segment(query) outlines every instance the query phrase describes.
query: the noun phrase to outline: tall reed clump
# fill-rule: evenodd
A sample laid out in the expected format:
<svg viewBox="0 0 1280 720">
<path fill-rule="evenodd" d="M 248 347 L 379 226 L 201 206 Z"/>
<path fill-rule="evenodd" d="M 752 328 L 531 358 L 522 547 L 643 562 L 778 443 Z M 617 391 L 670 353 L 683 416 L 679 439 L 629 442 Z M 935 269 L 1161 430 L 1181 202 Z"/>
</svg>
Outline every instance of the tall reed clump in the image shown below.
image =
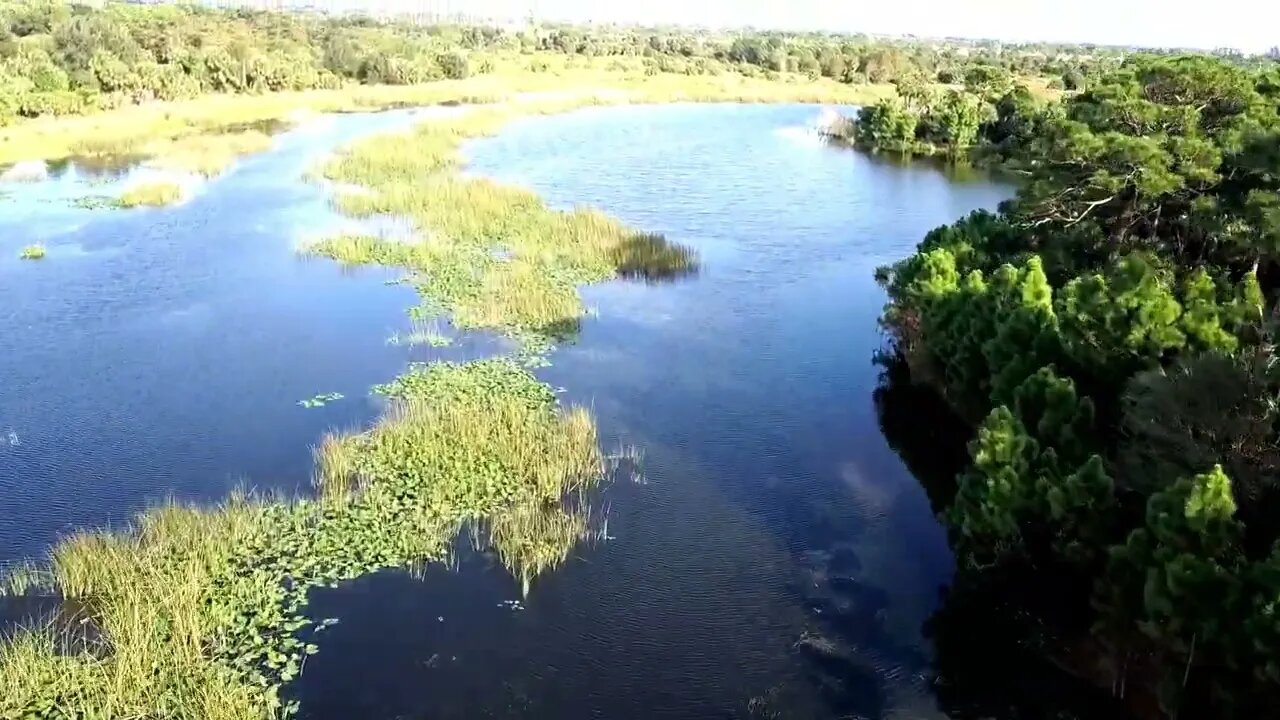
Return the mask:
<svg viewBox="0 0 1280 720">
<path fill-rule="evenodd" d="M 638 244 L 657 257 L 661 236 L 639 234 L 593 209 L 552 210 L 530 191 L 459 174 L 461 160 L 458 148 L 464 139 L 493 134 L 516 112 L 557 112 L 584 100 L 506 110 L 477 110 L 456 117 L 429 121 L 412 132 L 374 138 L 354 145 L 324 168 L 323 175 L 332 180 L 364 186 L 369 192 L 341 195 L 334 201 L 342 212 L 358 218 L 385 214 L 413 218 L 422 236 L 419 241 L 410 243 L 366 237 L 339 237 L 313 247 L 310 251 L 345 262 L 374 263 L 406 267 L 416 273 L 416 285 L 430 307 L 449 313 L 458 328 L 494 328 L 517 334 L 553 336 L 572 329 L 585 311 L 576 286 L 610 278 L 646 259 L 629 248 Z M 670 266 L 697 267 L 693 252 L 686 248 L 660 256 Z"/>
<path fill-rule="evenodd" d="M 385 417 L 367 432 L 330 435 L 315 452 L 319 499 L 285 502 L 236 497 L 212 511 L 168 506 L 145 513 L 130 530 L 76 534 L 56 546 L 46 572 L 23 572 L 6 587 L 29 592 L 33 586 L 80 603 L 87 641 L 72 644 L 66 629 L 47 624 L 21 633 L 0 648 L 0 717 L 155 718 L 238 720 L 286 717 L 295 710 L 280 698 L 279 687 L 301 672 L 303 658 L 318 649 L 312 642 L 316 624 L 305 616 L 307 591 L 381 569 L 440 559 L 464 522 L 485 522 L 512 512 L 563 513 L 564 496 L 597 483 L 603 473 L 594 424 L 586 411 L 558 409 L 552 391 L 512 361 L 490 361 L 417 367 L 382 390 L 392 403 Z M 554 566 L 547 558 L 564 557 L 582 533 L 570 533 L 576 521 L 556 521 L 516 524 L 519 540 L 509 531 L 503 545 L 537 548 L 536 553 L 500 554 L 526 587 L 533 574 Z"/>
</svg>

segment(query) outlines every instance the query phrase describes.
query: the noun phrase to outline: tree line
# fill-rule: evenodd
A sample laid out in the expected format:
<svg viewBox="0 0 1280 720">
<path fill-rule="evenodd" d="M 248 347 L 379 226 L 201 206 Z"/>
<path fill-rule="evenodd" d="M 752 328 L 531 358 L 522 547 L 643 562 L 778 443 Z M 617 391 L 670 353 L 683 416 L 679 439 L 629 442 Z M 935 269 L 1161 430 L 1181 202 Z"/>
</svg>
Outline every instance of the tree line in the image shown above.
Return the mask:
<svg viewBox="0 0 1280 720">
<path fill-rule="evenodd" d="M 1017 161 L 1028 177 L 1015 197 L 994 213 L 982 211 L 926 235 L 915 254 L 878 273 L 891 298 L 882 320 L 915 382 L 932 387 L 975 429 L 967 462 L 940 505 L 961 567 L 959 584 L 979 584 L 1020 567 L 1025 582 L 1083 590 L 1071 614 L 1086 620 L 1074 641 L 1104 649 L 1091 655 L 1089 673 L 1104 670 L 1116 694 L 1150 692 L 1171 717 L 1245 717 L 1267 716 L 1280 697 L 1280 363 L 1275 352 L 1280 313 L 1280 66 L 1252 68 L 1209 56 L 1131 58 L 1058 105 L 1038 112 L 1018 133 Z"/>
<path fill-rule="evenodd" d="M 911 155 L 939 155 L 980 164 L 1014 164 L 1031 157 L 1022 145 L 1038 135 L 1041 127 L 1063 109 L 1054 101 L 1058 95 L 1081 93 L 1117 70 L 1125 58 L 1114 54 L 1092 56 L 1087 64 L 1067 67 L 1060 76 L 1045 77 L 1043 67 L 1038 78 L 1033 74 L 1019 73 L 1014 65 L 993 63 L 987 58 L 976 58 L 959 72 L 941 71 L 935 79 L 912 68 L 892 80 L 898 93 L 867 107 L 830 129 L 831 136 L 869 150 Z M 1276 57 L 1217 53 L 1213 56 L 1250 71 L 1264 73 L 1275 66 Z M 1145 51 L 1138 56 L 1152 57 L 1174 57 L 1170 54 Z M 1043 87 L 1030 87 L 1038 79 Z"/>
<path fill-rule="evenodd" d="M 138 5 L 111 2 L 98 9 L 54 0 L 0 0 L 0 125 L 25 117 L 82 113 L 156 99 L 173 100 L 209 93 L 252 93 L 338 87 L 348 83 L 415 84 L 494 70 L 494 58 L 554 53 L 579 58 L 637 58 L 648 73 L 715 74 L 730 72 L 757 75 L 792 72 L 849 83 L 885 83 L 920 78 L 945 83 L 970 74 L 972 66 L 997 67 L 1020 76 L 1036 75 L 1070 81 L 1117 57 L 1115 51 L 1039 45 L 1016 46 L 879 40 L 861 36 L 756 32 L 724 33 L 667 28 L 534 26 L 518 29 L 449 26 L 429 27 L 357 17 L 253 11 L 227 11 L 182 4 Z M 547 66 L 534 60 L 524 67 L 537 71 Z"/>
<path fill-rule="evenodd" d="M 911 155 L 939 155 L 981 163 L 1010 163 L 1025 156 L 1023 144 L 1036 136 L 1039 126 L 1058 106 L 1047 92 L 1033 93 L 1023 78 L 1001 66 L 973 63 L 960 75 L 949 78 L 951 85 L 934 83 L 916 73 L 895 80 L 896 94 L 860 110 L 855 117 L 846 119 L 828 131 L 831 135 L 869 150 Z M 1082 76 L 1061 87 L 1082 90 L 1087 81 Z M 1094 70 L 1100 73 L 1103 62 Z"/>
</svg>

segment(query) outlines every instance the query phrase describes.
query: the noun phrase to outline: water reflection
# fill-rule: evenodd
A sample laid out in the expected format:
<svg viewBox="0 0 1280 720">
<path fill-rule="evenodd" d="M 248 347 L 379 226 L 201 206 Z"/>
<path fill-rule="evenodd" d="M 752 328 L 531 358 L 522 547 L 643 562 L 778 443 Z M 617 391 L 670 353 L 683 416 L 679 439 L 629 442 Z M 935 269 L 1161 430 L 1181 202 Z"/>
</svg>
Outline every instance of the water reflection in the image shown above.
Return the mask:
<svg viewBox="0 0 1280 720">
<path fill-rule="evenodd" d="M 580 541 L 600 539 L 607 536 L 607 514 L 593 510 L 588 494 L 579 494 L 557 503 L 530 502 L 519 504 L 495 514 L 484 527 L 477 528 L 473 536 L 475 549 L 492 547 L 503 566 L 521 583 L 521 596 L 528 598 L 532 581 L 538 576 L 555 569 L 567 560 L 570 553 Z"/>
<path fill-rule="evenodd" d="M 926 624 L 926 633 L 935 645 L 931 679 L 940 706 L 952 720 L 1019 720 L 1042 717 L 1063 720 L 1117 720 L 1129 717 L 1123 707 L 1095 684 L 1062 671 L 1063 662 L 1081 667 L 1096 667 L 1096 652 L 1090 653 L 1082 639 L 1089 637 L 1088 614 L 1078 610 L 1088 605 L 1091 584 L 1087 578 L 1024 567 L 1011 566 L 981 571 L 963 570 L 942 594 L 942 603 Z M 932 388 L 913 382 L 907 362 L 896 352 L 883 352 L 875 358 L 882 371 L 874 396 L 878 419 L 884 436 L 926 490 L 935 513 L 941 514 L 949 508 L 956 492 L 955 478 L 967 463 L 966 443 L 973 432 Z"/>
<path fill-rule="evenodd" d="M 935 513 L 940 513 L 949 506 L 955 493 L 955 478 L 968 461 L 967 443 L 973 436 L 973 429 L 957 415 L 937 392 L 929 387 L 913 382 L 910 369 L 903 356 L 888 349 L 875 355 L 875 364 L 881 368 L 880 380 L 872 395 L 881 431 L 891 447 L 899 455 L 926 492 Z"/>
<path fill-rule="evenodd" d="M 71 177 L 79 177 L 88 180 L 110 181 L 123 178 L 149 158 L 145 155 L 137 154 L 89 154 L 87 155 L 75 155 L 61 159 L 48 161 L 47 165 L 49 177 L 56 179 Z"/>
<path fill-rule="evenodd" d="M 613 260 L 621 277 L 633 280 L 641 280 L 647 283 L 673 282 L 677 280 L 696 276 L 700 269 L 697 253 L 692 248 L 669 240 L 663 235 L 652 233 L 637 233 L 613 250 Z"/>
<path fill-rule="evenodd" d="M 998 576 L 961 574 L 944 595 L 942 604 L 926 627 L 935 647 L 934 684 L 939 706 L 954 720 L 1027 720 L 1038 717 L 1059 720 L 1128 720 L 1132 718 L 1122 703 L 1089 680 L 1080 679 L 1064 671 L 1063 664 L 1090 665 L 1097 662 L 1097 652 L 1077 643 L 1072 647 L 1067 644 L 1079 628 L 1065 630 L 1040 614 L 1037 607 L 1059 591 L 1078 596 L 1080 584 L 1046 583 L 1043 574 L 1012 569 Z"/>
<path fill-rule="evenodd" d="M 10 595 L 0 595 L 0 639 L 7 639 L 22 631 L 41 629 L 39 636 L 54 644 L 58 652 L 67 655 L 74 655 L 90 651 L 103 651 L 106 642 L 97 624 L 91 621 L 92 614 L 81 600 L 62 597 L 44 592 L 34 592 Z"/>
</svg>

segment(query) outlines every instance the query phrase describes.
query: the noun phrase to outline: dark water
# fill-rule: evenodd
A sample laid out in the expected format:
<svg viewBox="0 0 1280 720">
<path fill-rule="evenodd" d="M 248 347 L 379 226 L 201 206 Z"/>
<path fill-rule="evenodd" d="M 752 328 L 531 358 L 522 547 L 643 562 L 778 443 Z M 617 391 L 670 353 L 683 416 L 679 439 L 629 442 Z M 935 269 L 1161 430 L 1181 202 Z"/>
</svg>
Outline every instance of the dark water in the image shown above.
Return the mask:
<svg viewBox="0 0 1280 720">
<path fill-rule="evenodd" d="M 606 491 L 610 540 L 579 548 L 564 569 L 538 579 L 522 607 L 517 584 L 482 557 L 467 557 L 458 572 L 382 573 L 313 596 L 314 617 L 339 617 L 293 689 L 309 718 L 730 718 L 941 718 L 930 677 L 931 648 L 921 632 L 953 567 L 926 494 L 882 436 L 873 399 L 880 370 L 872 363 L 883 296 L 872 280 L 873 268 L 906 255 L 928 229 L 1009 197 L 1012 188 L 980 178 L 954 178 L 935 168 L 897 166 L 820 144 L 802 129 L 819 115 L 816 107 L 672 106 L 600 109 L 520 122 L 499 137 L 468 146 L 472 171 L 531 186 L 555 205 L 593 204 L 636 226 L 699 249 L 702 273 L 672 284 L 607 283 L 583 291 L 595 314 L 540 374 L 596 413 L 607 451 L 634 445 L 644 453 L 644 480 L 619 482 Z M 71 211 L 51 200 L 70 179 L 15 190 L 0 207 L 0 312 L 13 315 L 0 339 L 0 432 L 18 440 L 0 448 L 0 558 L 39 552 L 66 527 L 116 520 L 166 495 L 215 500 L 237 481 L 291 489 L 306 486 L 310 445 L 326 427 L 366 423 L 378 412 L 364 392 L 422 353 L 384 344 L 414 297 L 376 270 L 347 276 L 326 262 L 300 262 L 290 248 L 297 235 L 332 230 L 341 222 L 324 209 L 322 191 L 296 181 L 315 154 L 344 136 L 406 121 L 403 115 L 349 117 L 283 137 L 277 153 L 255 159 L 177 208 L 136 213 Z M 17 248 L 40 237 L 51 246 L 44 263 L 18 263 Z M 349 398 L 316 411 L 298 408 L 297 400 L 334 390 Z M 480 340 L 450 351 L 465 355 L 492 345 Z"/>
</svg>

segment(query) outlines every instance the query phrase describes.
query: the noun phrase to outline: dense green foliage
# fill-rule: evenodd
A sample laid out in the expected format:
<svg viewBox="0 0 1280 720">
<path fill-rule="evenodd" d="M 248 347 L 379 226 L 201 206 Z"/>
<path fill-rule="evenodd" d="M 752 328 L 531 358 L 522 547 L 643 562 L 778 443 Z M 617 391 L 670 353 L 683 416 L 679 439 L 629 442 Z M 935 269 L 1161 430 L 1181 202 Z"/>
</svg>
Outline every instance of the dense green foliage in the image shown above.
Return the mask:
<svg viewBox="0 0 1280 720">
<path fill-rule="evenodd" d="M 1026 154 L 1025 144 L 1039 135 L 1040 127 L 1056 110 L 1044 91 L 1038 97 L 1024 82 L 1003 68 L 991 65 L 972 65 L 962 79 L 963 85 L 937 86 L 911 77 L 895 81 L 899 96 L 882 100 L 863 109 L 834 134 L 869 150 L 922 155 L 944 155 L 956 158 L 969 156 L 976 147 L 986 154 L 981 158 L 1004 162 L 1017 159 Z"/>
<path fill-rule="evenodd" d="M 714 76 L 731 70 L 754 76 L 793 72 L 851 83 L 985 81 L 982 74 L 1085 78 L 1110 62 L 1101 51 L 1085 54 L 1078 48 L 960 46 L 874 40 L 860 36 L 799 35 L 778 33 L 733 34 L 683 30 L 604 27 L 529 26 L 524 28 L 425 27 L 362 18 L 245 11 L 227 12 L 183 4 L 141 5 L 109 3 L 101 10 L 54 0 L 0 0 L 0 125 L 19 117 L 72 114 L 146 100 L 184 98 L 206 93 L 246 93 L 335 87 L 347 83 L 406 85 L 493 71 L 505 60 L 516 59 L 523 70 L 550 70 L 552 55 L 588 64 L 595 58 L 611 58 L 629 69 L 636 63 L 647 72 Z M 971 108 L 953 108 L 963 115 Z"/>
<path fill-rule="evenodd" d="M 1207 57 L 1134 58 L 1024 128 L 1008 126 L 1029 179 L 999 213 L 981 212 L 928 234 L 915 254 L 880 273 L 892 299 L 883 319 L 916 378 L 938 388 L 957 411 L 977 425 L 969 462 L 944 510 L 962 566 L 976 575 L 1013 564 L 1093 583 L 1098 636 L 1114 654 L 1118 688 L 1127 680 L 1155 687 L 1167 710 L 1214 707 L 1216 716 L 1248 716 L 1280 694 L 1276 607 L 1280 600 L 1280 371 L 1274 345 L 1280 278 L 1280 72 L 1248 69 Z M 908 106 L 873 108 L 862 120 L 869 126 Z"/>
</svg>

